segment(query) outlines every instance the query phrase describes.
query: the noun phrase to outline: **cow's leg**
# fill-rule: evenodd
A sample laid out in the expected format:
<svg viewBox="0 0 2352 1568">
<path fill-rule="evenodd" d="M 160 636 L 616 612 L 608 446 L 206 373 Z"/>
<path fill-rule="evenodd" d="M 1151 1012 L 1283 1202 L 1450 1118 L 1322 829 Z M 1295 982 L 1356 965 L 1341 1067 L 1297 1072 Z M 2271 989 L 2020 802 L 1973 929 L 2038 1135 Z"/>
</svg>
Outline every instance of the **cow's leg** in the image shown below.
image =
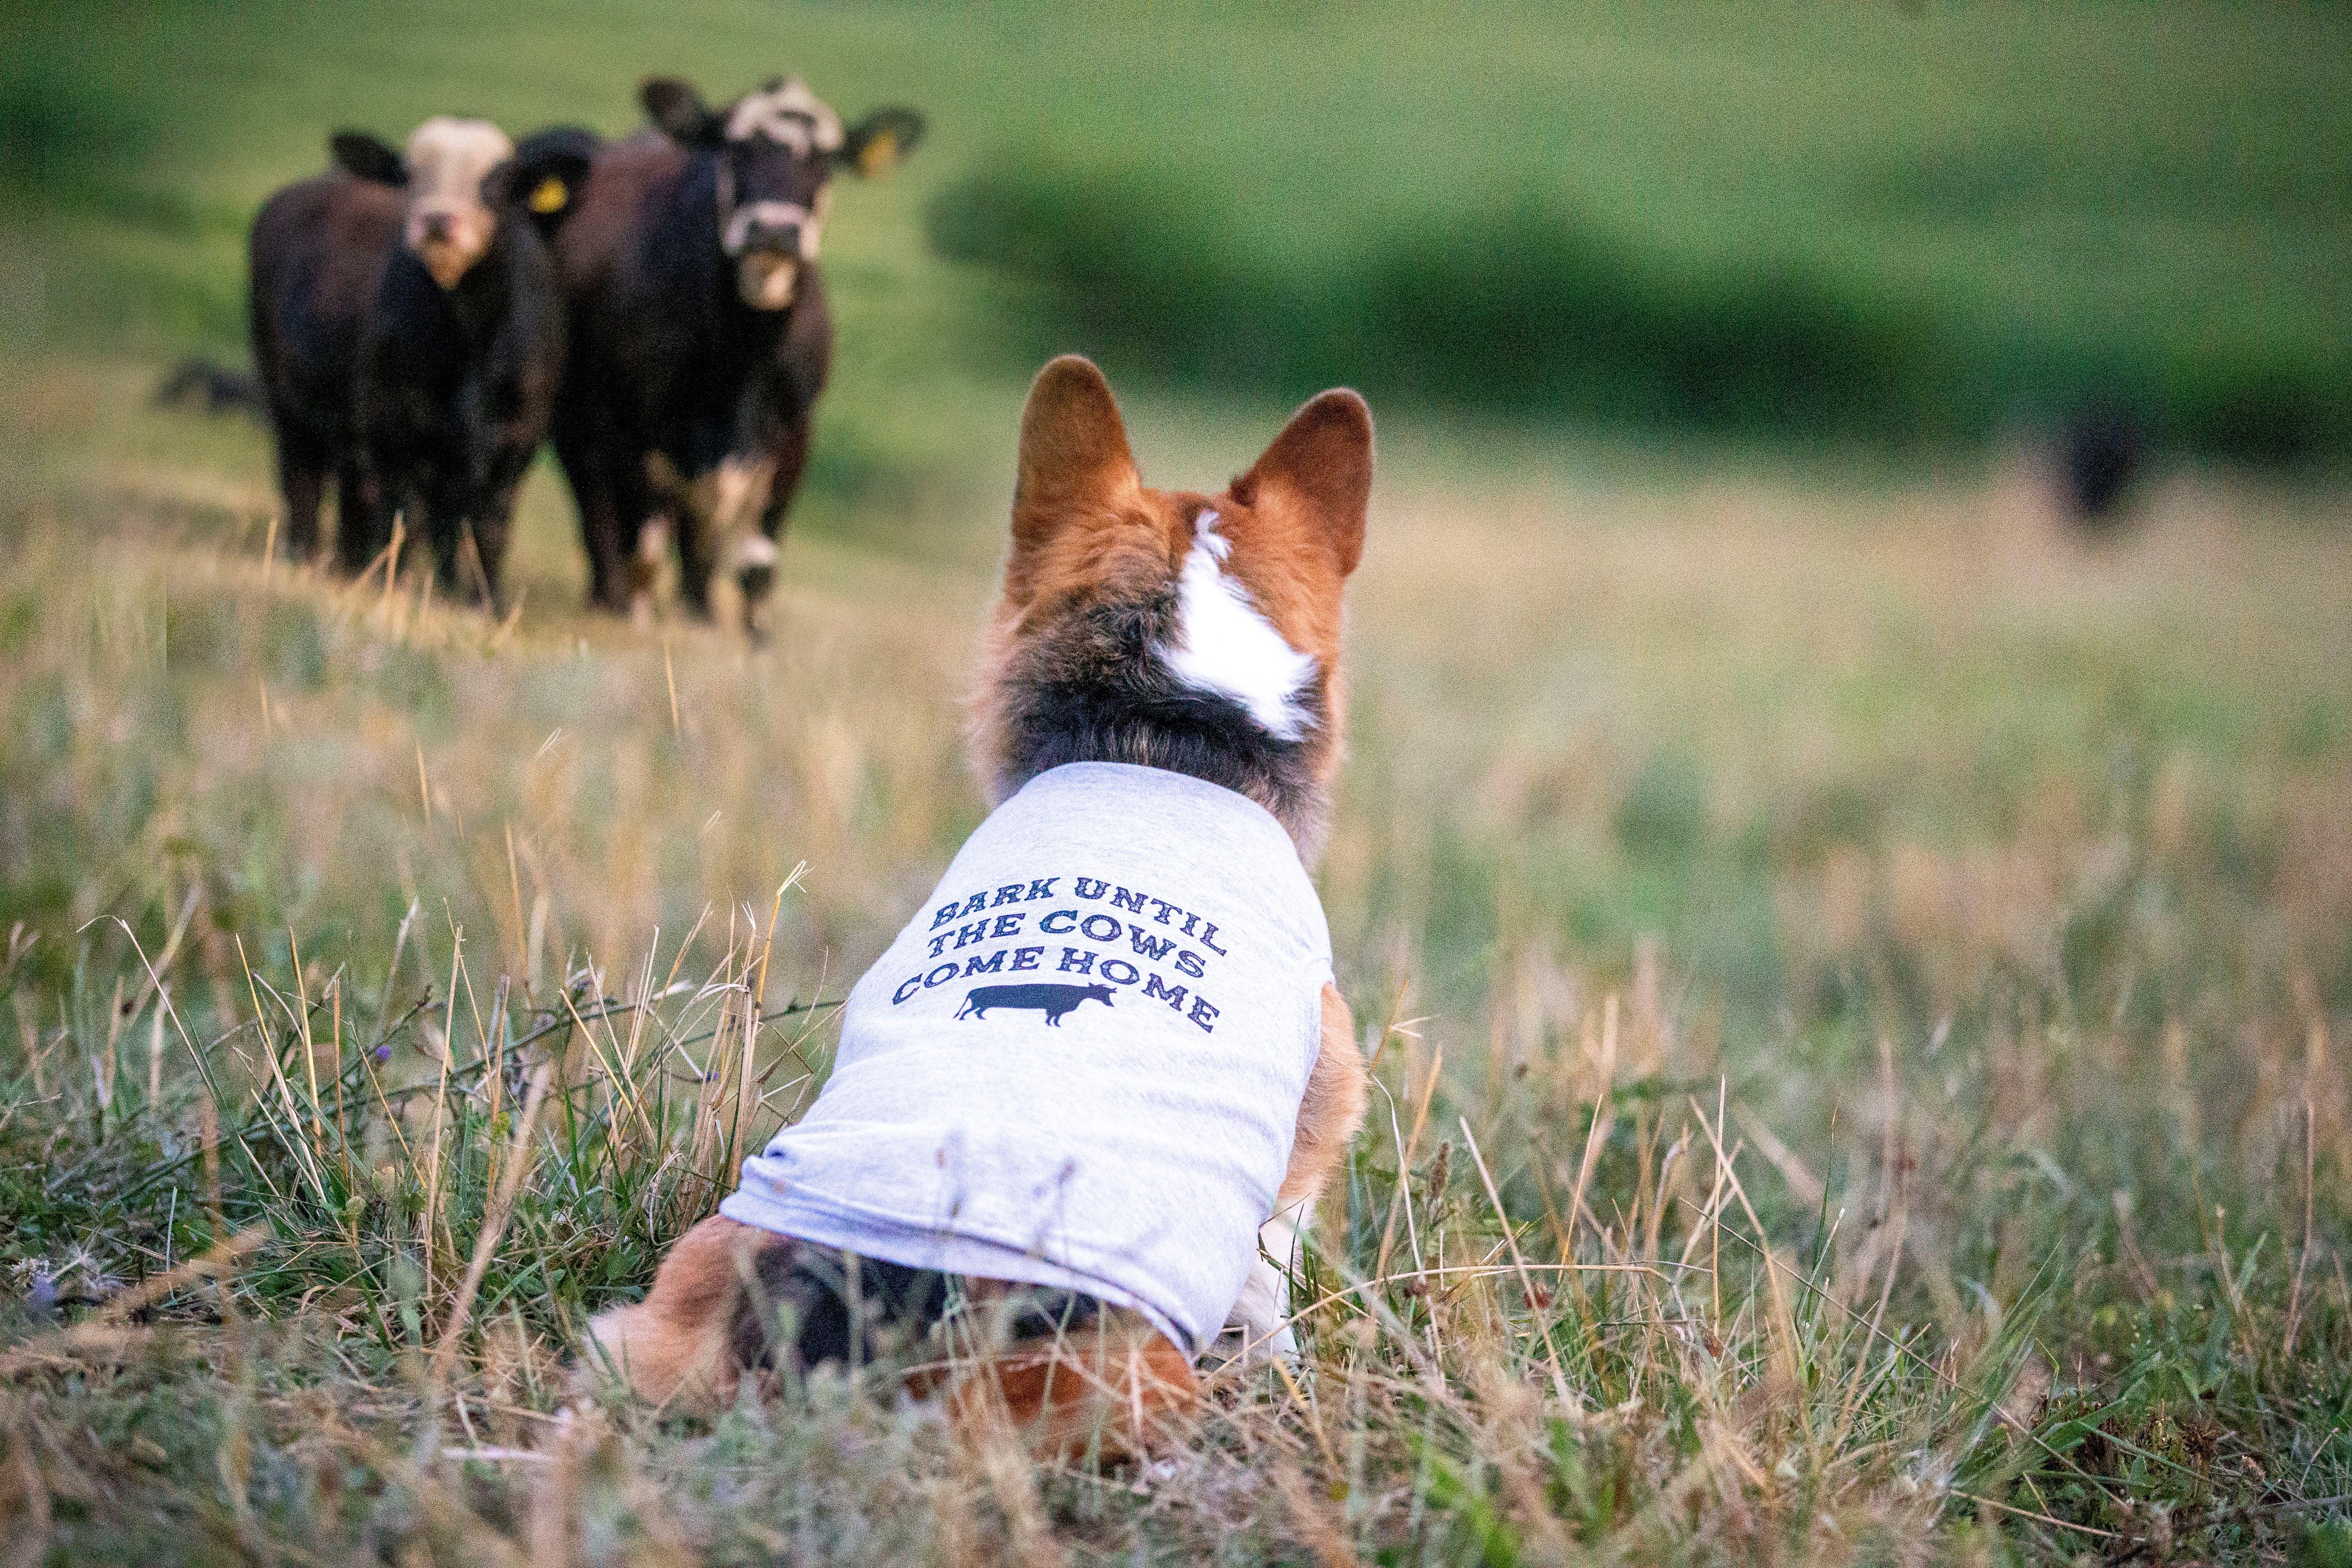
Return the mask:
<svg viewBox="0 0 2352 1568">
<path fill-rule="evenodd" d="M 286 511 L 284 530 L 286 552 L 294 559 L 307 559 L 317 550 L 318 519 L 330 466 L 323 447 L 309 437 L 281 429 L 278 446 L 278 477 Z"/>
<path fill-rule="evenodd" d="M 483 605 L 495 616 L 503 612 L 503 563 L 510 542 L 513 510 L 520 480 L 509 471 L 515 465 L 507 462 L 490 474 L 484 484 L 468 484 L 457 544 L 458 585 L 462 592 L 479 595 Z"/>
<path fill-rule="evenodd" d="M 711 580 L 718 565 L 719 519 L 717 512 L 717 483 L 715 476 L 706 476 L 688 489 L 686 504 L 674 509 L 673 516 L 679 559 L 679 589 L 693 614 L 707 620 L 711 613 Z"/>
<path fill-rule="evenodd" d="M 675 526 L 670 521 L 672 502 L 667 490 L 655 482 L 644 462 L 614 466 L 614 481 L 625 552 L 622 585 L 624 606 L 634 623 L 649 626 L 653 618 L 663 565 Z"/>
<path fill-rule="evenodd" d="M 761 532 L 772 542 L 781 544 L 787 523 L 789 511 L 803 476 L 810 451 L 810 417 L 806 413 L 797 417 L 785 420 L 775 435 L 774 472 L 761 519 Z"/>
<path fill-rule="evenodd" d="M 337 521 L 337 556 L 342 572 L 354 577 L 369 566 L 388 540 L 388 528 L 375 484 L 362 464 L 352 458 L 340 463 L 336 469 Z"/>
<path fill-rule="evenodd" d="M 480 519 L 462 511 L 453 531 L 452 564 L 449 576 L 451 595 L 485 607 L 495 616 L 499 605 L 482 543 Z"/>
<path fill-rule="evenodd" d="M 436 574 L 441 590 L 454 598 L 470 593 L 474 587 L 473 576 L 464 563 L 467 523 L 465 487 L 446 465 L 436 463 L 418 489 L 424 498 L 428 534 L 433 547 Z"/>
<path fill-rule="evenodd" d="M 486 472 L 477 482 L 467 510 L 480 587 L 493 615 L 502 608 L 503 562 L 510 542 L 513 511 L 520 482 L 532 455 L 531 447 L 502 445 Z"/>
<path fill-rule="evenodd" d="M 615 488 L 607 481 L 600 483 L 592 511 L 583 516 L 583 530 L 588 544 L 592 571 L 591 602 L 595 607 L 623 616 L 629 613 L 639 572 L 636 568 L 638 529 L 635 516 L 624 513 Z"/>
<path fill-rule="evenodd" d="M 759 446 L 731 451 L 683 486 L 679 534 L 681 588 L 691 608 L 705 618 L 741 616 L 748 629 L 759 630 L 751 614 L 753 605 L 742 591 L 747 573 L 771 573 L 776 549 L 760 530 L 774 473 L 772 455 Z"/>
<path fill-rule="evenodd" d="M 763 623 L 765 605 L 773 589 L 782 538 L 787 526 L 790 509 L 803 475 L 809 453 L 810 418 L 806 413 L 786 420 L 775 434 L 772 474 L 759 519 L 760 539 L 766 546 L 741 551 L 736 572 L 742 596 L 746 624 L 756 629 Z"/>
<path fill-rule="evenodd" d="M 378 502 L 386 519 L 387 542 L 395 522 L 400 535 L 400 549 L 387 568 L 396 579 L 402 571 L 431 571 L 428 538 L 433 520 L 420 494 L 412 487 L 379 479 L 380 498 Z"/>
<path fill-rule="evenodd" d="M 590 570 L 590 604 L 595 608 L 624 614 L 628 607 L 635 531 L 624 518 L 612 463 L 596 442 L 568 437 L 558 441 L 558 455 L 574 495 Z"/>
<path fill-rule="evenodd" d="M 395 577 L 402 566 L 418 566 L 424 559 L 423 546 L 429 542 L 438 547 L 436 532 L 448 521 L 431 425 L 411 416 L 415 410 L 388 391 L 378 387 L 362 409 L 366 479 L 373 510 L 382 519 L 380 542 L 388 543 L 396 519 L 403 542 L 397 558 L 389 564 Z"/>
<path fill-rule="evenodd" d="M 500 607 L 503 563 L 510 537 L 512 514 L 517 493 L 545 431 L 549 401 L 533 392 L 527 369 L 472 380 L 461 403 L 461 453 L 466 490 L 465 515 L 470 523 L 473 568 L 468 574 L 494 615 Z"/>
<path fill-rule="evenodd" d="M 505 606 L 503 589 L 503 563 L 511 541 L 514 492 L 510 488 L 489 498 L 476 509 L 472 525 L 473 536 L 487 605 L 494 614 L 502 613 Z"/>
</svg>

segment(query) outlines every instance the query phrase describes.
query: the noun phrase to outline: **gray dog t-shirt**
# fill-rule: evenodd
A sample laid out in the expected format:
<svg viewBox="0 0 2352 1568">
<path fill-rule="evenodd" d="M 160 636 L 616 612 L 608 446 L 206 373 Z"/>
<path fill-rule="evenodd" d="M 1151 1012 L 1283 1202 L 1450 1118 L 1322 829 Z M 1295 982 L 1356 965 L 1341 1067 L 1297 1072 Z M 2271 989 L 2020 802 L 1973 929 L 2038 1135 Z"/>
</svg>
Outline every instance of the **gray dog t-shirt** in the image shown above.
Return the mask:
<svg viewBox="0 0 2352 1568">
<path fill-rule="evenodd" d="M 902 1265 L 1077 1290 L 1138 1310 L 1191 1354 L 1216 1337 L 1249 1274 L 1289 1159 L 1297 1115 L 1320 1045 L 1320 990 L 1330 975 L 1329 935 L 1315 890 L 1286 832 L 1266 810 L 1235 792 L 1163 770 L 1088 762 L 1041 773 L 989 817 L 961 849 L 931 900 L 850 993 L 834 1073 L 808 1113 L 743 1165 L 741 1184 L 719 1211 L 735 1221 Z"/>
</svg>

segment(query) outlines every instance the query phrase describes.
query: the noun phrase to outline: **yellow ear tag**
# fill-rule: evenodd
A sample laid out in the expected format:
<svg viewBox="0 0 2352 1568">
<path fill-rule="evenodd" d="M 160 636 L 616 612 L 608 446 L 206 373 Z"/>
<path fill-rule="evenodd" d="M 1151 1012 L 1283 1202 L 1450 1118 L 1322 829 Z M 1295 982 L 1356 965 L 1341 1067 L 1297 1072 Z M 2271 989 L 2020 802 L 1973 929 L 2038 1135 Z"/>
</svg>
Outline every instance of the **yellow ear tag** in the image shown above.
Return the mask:
<svg viewBox="0 0 2352 1568">
<path fill-rule="evenodd" d="M 857 161 L 860 174 L 869 177 L 879 175 L 893 167 L 898 160 L 898 140 L 896 131 L 883 130 L 876 133 L 860 151 Z"/>
<path fill-rule="evenodd" d="M 528 205 L 532 212 L 542 215 L 551 214 L 562 210 L 568 201 L 569 194 L 568 188 L 562 179 L 550 175 L 531 194 Z"/>
</svg>

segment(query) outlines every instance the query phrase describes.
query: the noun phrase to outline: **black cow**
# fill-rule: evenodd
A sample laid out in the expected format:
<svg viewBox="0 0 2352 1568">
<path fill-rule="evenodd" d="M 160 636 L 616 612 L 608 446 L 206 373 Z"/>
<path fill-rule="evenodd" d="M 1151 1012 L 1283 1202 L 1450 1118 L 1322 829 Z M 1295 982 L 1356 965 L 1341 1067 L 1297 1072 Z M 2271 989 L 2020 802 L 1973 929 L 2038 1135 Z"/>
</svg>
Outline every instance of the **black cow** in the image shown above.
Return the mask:
<svg viewBox="0 0 2352 1568">
<path fill-rule="evenodd" d="M 410 536 L 430 540 L 443 583 L 497 603 L 516 490 L 550 425 L 565 357 L 565 313 L 546 238 L 569 213 L 596 143 L 592 134 L 568 129 L 541 133 L 515 149 L 486 121 L 433 121 L 412 136 L 404 156 L 352 132 L 336 139 L 341 162 L 409 191 L 403 250 L 387 263 L 362 347 L 356 385 L 359 429 L 375 493 L 378 548 L 394 512 L 405 517 Z"/>
<path fill-rule="evenodd" d="M 255 357 L 264 399 L 277 434 L 290 552 L 307 555 L 316 547 L 318 506 L 329 472 L 338 480 L 338 555 L 346 571 L 360 571 L 385 546 L 394 512 L 405 514 L 409 536 L 431 539 L 444 580 L 457 587 L 467 540 L 474 544 L 464 583 L 494 602 L 515 487 L 545 431 L 562 369 L 563 318 L 543 230 L 561 221 L 585 171 L 593 139 L 569 130 L 541 134 L 517 150 L 488 122 L 436 118 L 417 128 L 404 154 L 361 132 L 340 132 L 331 142 L 339 171 L 278 192 L 256 218 L 251 250 Z"/>
<path fill-rule="evenodd" d="M 319 510 L 328 479 L 337 483 L 341 562 L 356 572 L 372 555 L 369 500 L 357 422 L 355 379 L 363 332 L 390 258 L 398 250 L 406 204 L 403 192 L 338 169 L 277 191 L 259 210 L 249 236 L 250 326 L 257 379 L 276 441 L 278 478 L 286 510 L 285 544 L 290 554 L 307 558 L 317 547 Z"/>
<path fill-rule="evenodd" d="M 726 565 L 751 624 L 772 582 L 777 540 L 806 462 L 813 411 L 828 374 L 834 333 L 816 259 L 833 173 L 880 174 L 919 140 L 923 121 L 908 109 L 879 109 L 849 129 L 797 79 L 777 79 L 716 111 L 685 81 L 656 78 L 643 83 L 640 98 L 657 128 L 602 149 L 555 248 L 572 315 L 572 358 L 554 422 L 553 438 L 580 510 L 595 605 L 618 611 L 645 604 L 652 566 L 643 550 L 650 522 L 665 514 L 677 521 L 684 595 L 698 614 L 711 614 L 713 580 Z"/>
<path fill-rule="evenodd" d="M 2147 462 L 2148 443 L 2144 426 L 2125 411 L 2109 405 L 2079 410 L 2065 425 L 2057 442 L 2055 471 L 2056 487 L 2070 521 L 2084 532 L 2094 534 L 2118 531 L 2129 520 L 2130 503 Z"/>
</svg>

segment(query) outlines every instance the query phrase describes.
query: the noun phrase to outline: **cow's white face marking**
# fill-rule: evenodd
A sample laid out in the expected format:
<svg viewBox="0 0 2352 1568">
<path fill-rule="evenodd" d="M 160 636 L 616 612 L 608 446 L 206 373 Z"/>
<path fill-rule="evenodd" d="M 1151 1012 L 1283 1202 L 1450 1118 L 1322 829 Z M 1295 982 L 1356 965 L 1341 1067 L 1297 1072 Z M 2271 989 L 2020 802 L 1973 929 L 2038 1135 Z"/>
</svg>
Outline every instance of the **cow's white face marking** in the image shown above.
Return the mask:
<svg viewBox="0 0 2352 1568">
<path fill-rule="evenodd" d="M 513 154 L 512 143 L 498 127 L 485 121 L 436 117 L 416 127 L 404 150 L 410 192 L 403 240 L 444 289 L 453 288 L 487 251 L 495 235 L 497 216 L 481 196 L 483 176 Z"/>
<path fill-rule="evenodd" d="M 761 134 L 803 155 L 836 153 L 845 142 L 845 130 L 838 115 L 820 100 L 797 75 L 775 89 L 748 94 L 737 102 L 730 112 L 724 133 L 729 141 L 740 141 Z"/>
<path fill-rule="evenodd" d="M 820 231 L 829 190 L 821 192 L 814 207 L 786 201 L 762 200 L 739 204 L 729 216 L 722 237 L 722 248 L 730 255 L 745 255 L 755 229 L 791 229 L 798 234 L 797 253 L 802 261 L 817 260 Z"/>
<path fill-rule="evenodd" d="M 1176 640 L 1161 651 L 1170 670 L 1185 684 L 1239 702 L 1263 729 L 1277 739 L 1294 742 L 1315 724 L 1314 716 L 1300 696 L 1318 673 L 1317 658 L 1293 648 L 1255 607 L 1245 586 L 1223 569 L 1232 543 L 1216 531 L 1217 513 L 1205 510 L 1195 521 L 1195 542 L 1183 564 L 1180 579 L 1180 626 Z"/>
<path fill-rule="evenodd" d="M 772 188 L 765 196 L 735 188 L 727 164 L 721 170 L 722 251 L 738 261 L 738 291 L 746 305 L 760 310 L 781 310 L 794 302 L 801 269 L 817 260 L 831 192 L 824 183 L 832 157 L 845 144 L 845 132 L 838 116 L 795 77 L 775 89 L 746 95 L 729 112 L 725 133 L 730 143 L 762 142 L 782 150 L 797 162 L 791 187 L 805 192 L 812 182 L 815 189 L 803 201 L 786 199 Z M 772 163 L 761 160 L 757 148 L 745 150 L 756 165 L 768 168 L 761 180 L 775 178 Z"/>
</svg>

